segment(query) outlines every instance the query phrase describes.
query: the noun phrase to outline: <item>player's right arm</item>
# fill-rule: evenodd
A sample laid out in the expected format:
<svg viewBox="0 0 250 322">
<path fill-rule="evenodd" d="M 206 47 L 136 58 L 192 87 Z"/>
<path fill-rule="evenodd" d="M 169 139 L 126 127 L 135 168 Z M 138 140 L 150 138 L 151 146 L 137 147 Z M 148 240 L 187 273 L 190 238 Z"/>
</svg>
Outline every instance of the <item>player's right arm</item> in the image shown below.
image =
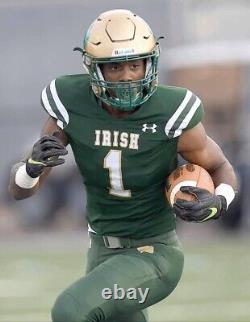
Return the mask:
<svg viewBox="0 0 250 322">
<path fill-rule="evenodd" d="M 64 163 L 66 161 L 60 157 L 68 153 L 65 147 L 68 143 L 67 137 L 63 130 L 57 125 L 56 120 L 50 117 L 45 124 L 42 130 L 41 137 L 33 146 L 31 153 L 23 160 L 14 165 L 11 170 L 9 185 L 9 191 L 12 197 L 18 200 L 27 198 L 33 195 L 39 188 L 53 167 Z"/>
</svg>

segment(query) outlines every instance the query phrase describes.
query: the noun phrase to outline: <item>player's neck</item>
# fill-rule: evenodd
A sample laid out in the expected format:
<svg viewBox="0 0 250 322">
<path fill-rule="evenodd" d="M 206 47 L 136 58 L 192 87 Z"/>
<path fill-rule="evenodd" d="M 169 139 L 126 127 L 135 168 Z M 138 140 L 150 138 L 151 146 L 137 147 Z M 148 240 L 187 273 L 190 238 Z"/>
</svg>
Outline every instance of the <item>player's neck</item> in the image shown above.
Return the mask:
<svg viewBox="0 0 250 322">
<path fill-rule="evenodd" d="M 131 114 L 136 111 L 139 107 L 139 106 L 135 109 L 131 111 L 121 111 L 115 108 L 114 108 L 111 106 L 104 103 L 102 104 L 102 108 L 106 110 L 108 113 L 114 117 L 119 118 L 123 118 Z"/>
</svg>

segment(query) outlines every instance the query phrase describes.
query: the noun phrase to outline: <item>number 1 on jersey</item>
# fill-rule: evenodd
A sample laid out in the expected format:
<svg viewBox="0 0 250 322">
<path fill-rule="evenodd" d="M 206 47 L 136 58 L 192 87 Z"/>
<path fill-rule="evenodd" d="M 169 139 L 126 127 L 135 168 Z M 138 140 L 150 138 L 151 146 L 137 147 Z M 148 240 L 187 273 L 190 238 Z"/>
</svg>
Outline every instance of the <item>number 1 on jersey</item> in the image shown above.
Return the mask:
<svg viewBox="0 0 250 322">
<path fill-rule="evenodd" d="M 121 197 L 131 197 L 131 190 L 124 190 L 121 167 L 121 159 L 122 151 L 118 150 L 110 150 L 104 159 L 104 168 L 109 170 L 110 185 L 109 192 L 110 194 Z"/>
</svg>

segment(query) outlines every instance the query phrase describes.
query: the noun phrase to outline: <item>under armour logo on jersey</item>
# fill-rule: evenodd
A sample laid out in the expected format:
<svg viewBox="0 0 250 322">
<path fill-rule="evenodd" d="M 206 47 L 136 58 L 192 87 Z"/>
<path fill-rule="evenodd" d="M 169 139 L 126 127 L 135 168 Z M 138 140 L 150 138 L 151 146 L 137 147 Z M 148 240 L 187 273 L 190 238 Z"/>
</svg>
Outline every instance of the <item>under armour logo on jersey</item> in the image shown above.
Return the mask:
<svg viewBox="0 0 250 322">
<path fill-rule="evenodd" d="M 157 125 L 155 124 L 154 124 L 151 126 L 146 123 L 144 124 L 143 125 L 142 131 L 145 132 L 148 130 L 151 130 L 153 134 L 154 133 L 156 132 Z"/>
</svg>

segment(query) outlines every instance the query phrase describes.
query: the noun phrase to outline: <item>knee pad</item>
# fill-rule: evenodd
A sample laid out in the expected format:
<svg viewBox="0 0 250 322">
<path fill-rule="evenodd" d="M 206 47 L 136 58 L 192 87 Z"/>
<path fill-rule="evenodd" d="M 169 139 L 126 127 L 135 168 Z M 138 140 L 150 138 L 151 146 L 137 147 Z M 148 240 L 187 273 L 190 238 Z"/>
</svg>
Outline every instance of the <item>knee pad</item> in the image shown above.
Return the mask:
<svg viewBox="0 0 250 322">
<path fill-rule="evenodd" d="M 57 299 L 53 307 L 51 312 L 52 322 L 81 322 L 79 315 L 79 305 L 71 295 L 66 293 L 62 293 Z"/>
</svg>

